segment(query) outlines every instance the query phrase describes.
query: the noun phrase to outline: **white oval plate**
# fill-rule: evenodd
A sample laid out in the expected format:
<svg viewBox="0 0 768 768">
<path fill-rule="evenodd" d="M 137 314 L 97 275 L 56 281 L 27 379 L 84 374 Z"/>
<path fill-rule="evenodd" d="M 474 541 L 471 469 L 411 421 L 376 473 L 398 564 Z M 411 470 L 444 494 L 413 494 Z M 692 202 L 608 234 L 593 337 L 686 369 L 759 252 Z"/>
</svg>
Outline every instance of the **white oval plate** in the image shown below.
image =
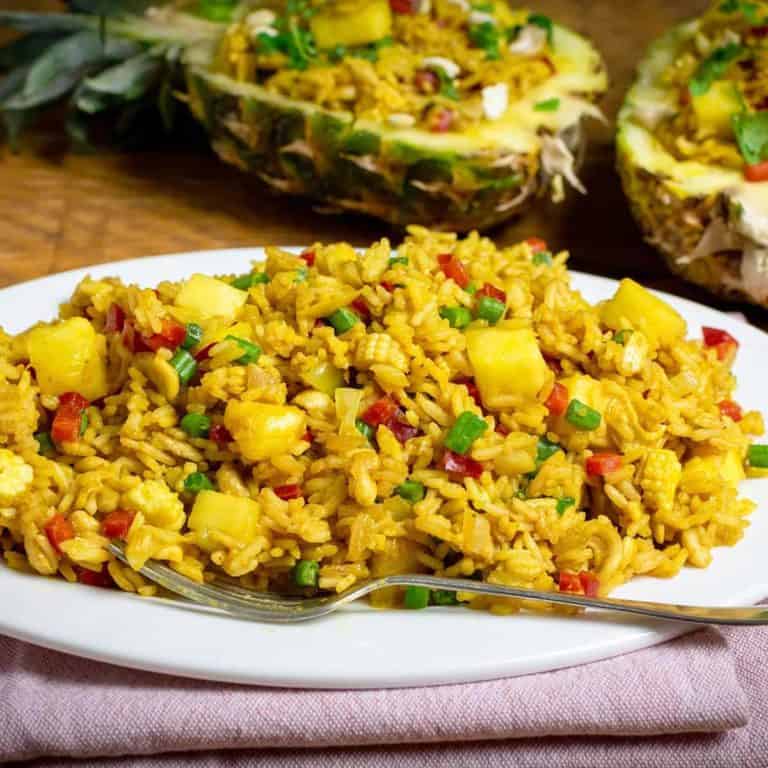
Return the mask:
<svg viewBox="0 0 768 768">
<path fill-rule="evenodd" d="M 499 617 L 470 610 L 434 608 L 418 612 L 373 610 L 358 605 L 322 620 L 290 626 L 250 623 L 174 603 L 20 574 L 0 565 L 0 632 L 35 644 L 123 666 L 204 679 L 250 684 L 316 688 L 398 687 L 475 681 L 540 672 L 602 659 L 656 644 L 689 630 L 691 626 L 594 613 L 580 618 L 522 615 Z M 615 592 L 615 596 L 690 604 L 751 604 L 768 595 L 764 564 L 768 541 L 768 481 L 746 481 L 742 492 L 760 503 L 745 537 L 736 547 L 718 549 L 708 570 L 686 569 L 674 579 L 638 578 Z M 0 326 L 17 333 L 36 321 L 54 318 L 58 305 L 87 273 L 97 278 L 116 274 L 126 281 L 150 286 L 164 279 L 180 279 L 193 272 L 230 273 L 245 271 L 252 260 L 262 258 L 263 251 L 253 248 L 190 253 L 114 263 L 55 275 L 0 291 Z M 671 296 L 665 296 L 687 318 L 692 336 L 705 324 L 726 329 L 739 339 L 741 346 L 735 370 L 739 378 L 738 401 L 748 409 L 763 407 L 768 335 L 720 312 Z M 591 302 L 610 296 L 616 286 L 613 280 L 575 273 L 574 283 Z"/>
</svg>

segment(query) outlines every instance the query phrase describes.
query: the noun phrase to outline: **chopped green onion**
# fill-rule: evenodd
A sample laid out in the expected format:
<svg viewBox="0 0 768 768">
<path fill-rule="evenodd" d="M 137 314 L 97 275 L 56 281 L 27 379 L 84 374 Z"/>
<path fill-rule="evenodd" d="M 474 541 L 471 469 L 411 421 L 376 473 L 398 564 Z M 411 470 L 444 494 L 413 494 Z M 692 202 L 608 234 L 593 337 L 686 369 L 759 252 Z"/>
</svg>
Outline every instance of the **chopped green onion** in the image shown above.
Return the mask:
<svg viewBox="0 0 768 768">
<path fill-rule="evenodd" d="M 467 411 L 461 413 L 449 431 L 445 439 L 444 444 L 450 451 L 463 455 L 467 453 L 473 444 L 487 429 L 488 425 L 485 420 L 471 412 Z"/>
<path fill-rule="evenodd" d="M 471 295 L 473 295 L 477 292 L 478 288 L 477 284 L 474 282 L 470 282 L 463 290 L 467 293 Z"/>
<path fill-rule="evenodd" d="M 214 490 L 214 485 L 206 475 L 200 472 L 194 472 L 186 477 L 184 483 L 184 489 L 191 493 L 198 493 L 204 490 Z"/>
<path fill-rule="evenodd" d="M 524 500 L 528 498 L 527 493 L 525 489 L 521 487 L 515 492 L 514 497 L 517 498 Z"/>
<path fill-rule="evenodd" d="M 622 329 L 615 332 L 613 338 L 614 341 L 622 346 L 626 344 L 633 331 L 632 329 Z"/>
<path fill-rule="evenodd" d="M 537 442 L 536 463 L 537 468 L 551 456 L 562 449 L 562 446 L 549 440 L 545 437 L 540 437 Z"/>
<path fill-rule="evenodd" d="M 369 441 L 371 441 L 375 435 L 375 429 L 364 421 L 359 418 L 355 420 L 355 425 L 358 431 Z"/>
<path fill-rule="evenodd" d="M 79 436 L 83 436 L 87 429 L 89 422 L 89 418 L 87 412 L 83 411 L 81 415 L 81 419 L 79 432 Z"/>
<path fill-rule="evenodd" d="M 534 105 L 534 110 L 540 112 L 553 112 L 558 110 L 560 105 L 560 99 L 555 97 L 538 102 Z"/>
<path fill-rule="evenodd" d="M 208 20 L 216 22 L 227 22 L 231 20 L 233 11 L 237 4 L 236 0 L 198 0 L 197 10 L 197 14 Z"/>
<path fill-rule="evenodd" d="M 430 599 L 432 604 L 438 606 L 454 606 L 460 604 L 455 592 L 448 590 L 433 590 L 431 592 Z"/>
<path fill-rule="evenodd" d="M 397 265 L 401 265 L 408 266 L 409 262 L 408 257 L 402 256 L 390 257 L 388 264 L 389 268 L 391 268 Z"/>
<path fill-rule="evenodd" d="M 464 307 L 455 306 L 457 307 L 444 307 L 440 308 L 439 313 L 440 317 L 448 320 L 451 327 L 459 329 L 466 327 L 472 320 L 471 312 Z"/>
<path fill-rule="evenodd" d="M 264 272 L 254 272 L 248 274 L 242 275 L 234 279 L 231 284 L 236 288 L 245 291 L 249 290 L 253 286 L 259 284 L 265 284 L 270 282 L 269 276 Z"/>
<path fill-rule="evenodd" d="M 571 497 L 563 497 L 558 499 L 556 505 L 556 510 L 557 514 L 562 516 L 566 510 L 570 507 L 575 505 L 575 499 Z"/>
<path fill-rule="evenodd" d="M 262 351 L 260 347 L 247 340 L 231 335 L 226 335 L 226 340 L 234 341 L 243 350 L 244 354 L 235 360 L 236 363 L 243 365 L 257 362 L 260 356 Z"/>
<path fill-rule="evenodd" d="M 295 565 L 293 571 L 293 578 L 296 585 L 302 587 L 317 587 L 319 578 L 319 562 L 312 560 L 299 560 Z"/>
<path fill-rule="evenodd" d="M 491 21 L 484 21 L 478 24 L 472 24 L 469 28 L 469 37 L 473 45 L 485 51 L 486 60 L 497 60 L 501 57 L 499 48 L 500 36 L 499 30 L 495 23 Z"/>
<path fill-rule="evenodd" d="M 325 319 L 334 329 L 337 335 L 341 335 L 347 332 L 359 322 L 359 317 L 354 311 L 344 308 L 340 308 Z"/>
<path fill-rule="evenodd" d="M 569 404 L 566 412 L 565 417 L 568 422 L 579 430 L 584 431 L 589 431 L 597 429 L 600 426 L 602 418 L 599 412 L 582 402 L 576 399 L 572 399 Z"/>
<path fill-rule="evenodd" d="M 186 326 L 186 334 L 181 346 L 182 349 L 188 350 L 199 344 L 203 335 L 203 330 L 201 326 L 196 323 L 188 323 Z"/>
<path fill-rule="evenodd" d="M 395 488 L 395 492 L 402 498 L 412 503 L 416 503 L 420 501 L 425 497 L 426 491 L 425 486 L 420 482 L 412 480 L 406 480 Z"/>
<path fill-rule="evenodd" d="M 55 451 L 55 447 L 49 432 L 41 432 L 34 434 L 34 438 L 38 443 L 38 452 L 42 455 L 54 452 Z"/>
<path fill-rule="evenodd" d="M 495 325 L 504 315 L 506 311 L 506 305 L 497 299 L 489 296 L 482 296 L 477 303 L 476 314 L 479 319 L 485 320 L 492 325 Z"/>
<path fill-rule="evenodd" d="M 552 256 L 551 252 L 547 251 L 541 251 L 533 255 L 532 262 L 535 265 L 541 265 L 552 266 Z"/>
<path fill-rule="evenodd" d="M 551 18 L 542 14 L 530 14 L 526 23 L 538 26 L 546 31 L 548 44 L 551 46 L 553 42 L 554 27 Z"/>
<path fill-rule="evenodd" d="M 169 362 L 169 363 L 176 371 L 182 384 L 185 385 L 193 378 L 197 370 L 197 364 L 194 357 L 187 351 L 183 349 L 178 349 Z"/>
<path fill-rule="evenodd" d="M 296 275 L 294 283 L 302 283 L 306 281 L 308 277 L 309 273 L 308 267 L 301 267 L 296 270 Z"/>
<path fill-rule="evenodd" d="M 747 455 L 747 459 L 749 466 L 763 469 L 768 468 L 768 445 L 764 444 L 753 444 L 748 448 Z"/>
<path fill-rule="evenodd" d="M 700 63 L 689 82 L 688 86 L 691 96 L 698 97 L 704 95 L 709 89 L 713 82 L 723 77 L 732 63 L 747 50 L 739 43 L 732 42 L 717 48 L 706 58 Z"/>
<path fill-rule="evenodd" d="M 180 421 L 180 428 L 191 437 L 199 438 L 203 438 L 207 437 L 211 427 L 211 419 L 207 416 L 203 414 L 193 413 L 187 413 Z"/>
<path fill-rule="evenodd" d="M 407 586 L 404 598 L 404 608 L 412 610 L 419 610 L 427 607 L 430 599 L 430 591 L 428 588 L 419 586 Z"/>
</svg>

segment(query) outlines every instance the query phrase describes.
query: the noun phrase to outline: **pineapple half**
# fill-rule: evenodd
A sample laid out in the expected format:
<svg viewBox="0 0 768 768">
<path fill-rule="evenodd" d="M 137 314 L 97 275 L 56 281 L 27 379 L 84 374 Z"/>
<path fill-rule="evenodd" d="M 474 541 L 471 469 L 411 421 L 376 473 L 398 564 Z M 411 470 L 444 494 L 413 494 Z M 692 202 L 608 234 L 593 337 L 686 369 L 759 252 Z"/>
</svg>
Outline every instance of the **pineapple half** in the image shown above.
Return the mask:
<svg viewBox="0 0 768 768">
<path fill-rule="evenodd" d="M 617 154 L 619 172 L 633 212 L 648 241 L 661 252 L 673 271 L 719 295 L 768 307 L 768 79 L 768 2 L 720 0 L 703 16 L 672 29 L 652 45 L 625 100 L 618 119 Z"/>
<path fill-rule="evenodd" d="M 545 193 L 562 200 L 566 183 L 584 191 L 575 172 L 584 149 L 583 118 L 600 115 L 595 103 L 608 84 L 601 57 L 586 39 L 538 14 L 512 9 L 503 1 L 470 4 L 467 0 L 337 0 L 320 4 L 297 0 L 269 5 L 208 0 L 185 8 L 183 3 L 151 8 L 142 14 L 113 13 L 104 19 L 86 13 L 60 14 L 0 13 L 0 21 L 31 33 L 24 54 L 0 86 L 1 107 L 10 132 L 16 132 L 30 114 L 51 101 L 69 96 L 69 125 L 82 134 L 84 117 L 111 114 L 119 107 L 136 113 L 149 96 L 157 99 L 164 117 L 170 116 L 173 96 L 185 102 L 206 130 L 217 155 L 282 192 L 310 197 L 329 210 L 355 210 L 403 226 L 414 223 L 456 231 L 486 228 L 518 213 Z"/>
</svg>

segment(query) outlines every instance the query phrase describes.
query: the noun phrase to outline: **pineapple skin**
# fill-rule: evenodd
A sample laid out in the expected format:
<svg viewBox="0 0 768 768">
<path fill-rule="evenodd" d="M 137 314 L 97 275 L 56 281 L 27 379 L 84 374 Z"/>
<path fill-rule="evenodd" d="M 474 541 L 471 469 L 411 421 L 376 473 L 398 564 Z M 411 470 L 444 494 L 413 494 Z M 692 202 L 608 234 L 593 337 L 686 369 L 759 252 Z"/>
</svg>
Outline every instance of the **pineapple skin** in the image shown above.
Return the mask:
<svg viewBox="0 0 768 768">
<path fill-rule="evenodd" d="M 222 160 L 260 178 L 267 186 L 280 193 L 303 196 L 315 200 L 324 212 L 358 211 L 386 221 L 400 229 L 414 223 L 445 231 L 485 230 L 524 212 L 548 192 L 550 180 L 541 172 L 539 153 L 504 153 L 505 164 L 497 163 L 502 153 L 441 156 L 411 146 L 378 144 L 373 150 L 362 152 L 353 146 L 356 132 L 352 124 L 316 109 L 283 108 L 216 88 L 204 74 L 191 69 L 187 73 L 188 104 L 195 117 L 202 122 L 210 136 L 212 148 Z M 573 130 L 565 137 L 577 162 L 584 155 L 586 141 L 583 130 Z"/>
</svg>

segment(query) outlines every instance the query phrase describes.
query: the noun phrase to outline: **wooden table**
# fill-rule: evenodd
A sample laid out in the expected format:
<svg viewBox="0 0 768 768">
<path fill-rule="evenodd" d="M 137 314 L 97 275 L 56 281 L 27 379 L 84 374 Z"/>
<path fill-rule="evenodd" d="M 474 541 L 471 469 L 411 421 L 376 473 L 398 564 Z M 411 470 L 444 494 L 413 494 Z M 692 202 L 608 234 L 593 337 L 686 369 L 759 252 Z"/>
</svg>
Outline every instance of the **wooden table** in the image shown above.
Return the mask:
<svg viewBox="0 0 768 768">
<path fill-rule="evenodd" d="M 211 154 L 183 146 L 136 154 L 71 155 L 54 136 L 43 132 L 26 142 L 18 156 L 0 149 L 0 285 L 101 262 L 184 250 L 270 244 L 299 244 L 317 240 L 343 239 L 361 245 L 391 232 L 380 222 L 352 215 L 327 216 L 316 213 L 307 202 L 272 196 L 238 171 L 221 164 Z M 671 276 L 655 252 L 643 243 L 624 200 L 615 170 L 611 126 L 592 125 L 590 153 L 582 177 L 590 192 L 587 198 L 572 193 L 564 206 L 549 206 L 528 217 L 496 230 L 492 235 L 503 244 L 533 234 L 544 236 L 553 246 L 571 249 L 573 268 L 615 277 L 628 274 L 663 289 L 719 305 L 708 295 Z M 609 0 L 541 0 L 533 5 L 592 38 L 606 57 L 612 87 L 603 106 L 611 121 L 631 80 L 636 62 L 650 41 L 669 25 L 704 10 L 705 0 L 647 0 L 639 4 Z M 45 0 L 0 0 L 0 8 L 51 7 Z M 760 319 L 760 311 L 747 310 L 752 319 Z"/>
</svg>

